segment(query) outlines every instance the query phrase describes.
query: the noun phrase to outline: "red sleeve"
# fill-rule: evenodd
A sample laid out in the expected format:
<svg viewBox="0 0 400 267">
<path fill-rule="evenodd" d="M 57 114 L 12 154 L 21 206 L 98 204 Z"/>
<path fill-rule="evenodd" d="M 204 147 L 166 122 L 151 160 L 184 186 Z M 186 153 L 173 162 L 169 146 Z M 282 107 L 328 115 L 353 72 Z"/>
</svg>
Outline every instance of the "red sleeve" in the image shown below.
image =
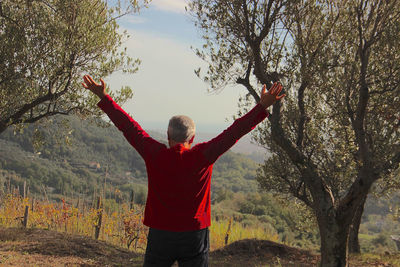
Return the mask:
<svg viewBox="0 0 400 267">
<path fill-rule="evenodd" d="M 204 156 L 211 162 L 209 163 L 214 163 L 218 158 L 220 156 L 229 149 L 243 136 L 248 133 L 255 128 L 257 124 L 264 120 L 269 114 L 261 104 L 257 104 L 255 107 L 246 114 L 240 118 L 236 119 L 233 124 L 216 137 L 211 140 L 207 142 L 202 144 L 204 149 L 202 149 Z"/>
<path fill-rule="evenodd" d="M 165 146 L 152 138 L 142 129 L 140 125 L 125 112 L 109 95 L 104 96 L 98 104 L 98 105 L 108 116 L 117 128 L 123 133 L 125 137 L 128 141 L 139 153 L 145 160 L 154 153 Z"/>
</svg>

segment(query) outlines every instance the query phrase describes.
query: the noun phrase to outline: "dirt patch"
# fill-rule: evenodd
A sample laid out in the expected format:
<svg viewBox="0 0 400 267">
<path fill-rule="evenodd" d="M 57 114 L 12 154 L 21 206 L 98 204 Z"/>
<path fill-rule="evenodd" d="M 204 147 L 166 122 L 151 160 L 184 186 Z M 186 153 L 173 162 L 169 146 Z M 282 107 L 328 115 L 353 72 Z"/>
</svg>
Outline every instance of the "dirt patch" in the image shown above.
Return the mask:
<svg viewBox="0 0 400 267">
<path fill-rule="evenodd" d="M 20 267 L 31 266 L 49 266 L 53 267 L 64 266 L 142 266 L 144 255 L 140 254 L 107 243 L 103 241 L 97 241 L 92 238 L 39 229 L 7 228 L 0 227 L 0 267 L 7 266 L 16 266 Z M 308 251 L 265 240 L 248 239 L 235 242 L 221 249 L 210 252 L 210 266 L 222 267 L 227 266 L 255 267 L 262 266 L 301 267 L 317 266 L 321 257 Z M 350 266 L 359 267 L 369 266 L 374 267 L 389 267 L 400 266 L 400 254 L 388 255 L 351 255 L 350 260 Z"/>
<path fill-rule="evenodd" d="M 221 249 L 211 252 L 210 256 L 213 262 L 219 266 L 240 266 L 244 264 L 247 266 L 259 266 L 267 264 L 285 266 L 294 266 L 299 267 L 318 266 L 319 256 L 315 255 L 308 251 L 291 247 L 281 244 L 266 240 L 248 239 L 244 239 L 233 243 Z"/>
<path fill-rule="evenodd" d="M 0 264 L 8 264 L 4 266 L 12 266 L 14 261 L 21 255 L 25 258 L 38 258 L 34 265 L 47 266 L 65 266 L 63 263 L 66 259 L 76 263 L 70 266 L 142 266 L 143 255 L 135 253 L 131 251 L 111 245 L 103 241 L 97 241 L 88 237 L 73 235 L 40 229 L 4 228 L 0 228 Z M 21 263 L 15 266 L 32 266 L 31 263 Z M 54 262 L 50 264 L 49 260 Z M 8 252 L 13 252 L 14 254 Z"/>
<path fill-rule="evenodd" d="M 26 266 L 50 266 L 54 267 L 75 266 L 98 266 L 95 261 L 71 256 L 62 257 L 58 256 L 50 256 L 39 254 L 30 254 L 12 251 L 0 251 L 0 267 L 17 266 L 15 267 Z"/>
<path fill-rule="evenodd" d="M 73 235 L 41 229 L 3 228 L 0 227 L 0 266 L 31 266 L 35 265 L 44 266 L 142 266 L 143 262 L 143 255 L 121 248 L 111 245 L 103 241 L 97 241 L 88 237 Z M 210 266 L 240 266 L 244 264 L 247 266 L 264 266 L 267 264 L 274 266 L 278 265 L 285 266 L 317 266 L 318 256 L 313 255 L 309 252 L 269 241 L 252 239 L 247 239 L 235 242 L 223 248 L 210 253 Z"/>
</svg>

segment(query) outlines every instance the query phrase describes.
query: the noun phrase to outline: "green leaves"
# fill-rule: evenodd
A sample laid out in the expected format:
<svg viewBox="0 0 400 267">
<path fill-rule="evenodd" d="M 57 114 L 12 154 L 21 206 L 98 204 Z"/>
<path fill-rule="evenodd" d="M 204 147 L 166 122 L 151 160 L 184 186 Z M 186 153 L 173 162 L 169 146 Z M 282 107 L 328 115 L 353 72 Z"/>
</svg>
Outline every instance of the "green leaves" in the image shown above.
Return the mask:
<svg viewBox="0 0 400 267">
<path fill-rule="evenodd" d="M 118 70 L 132 74 L 138 70 L 139 60 L 131 58 L 121 46 L 126 33 L 119 33 L 117 19 L 131 12 L 136 12 L 150 1 L 118 1 L 86 0 L 56 0 L 42 1 L 6 0 L 1 2 L 0 25 L 0 126 L 0 133 L 7 127 L 13 124 L 33 122 L 55 114 L 62 114 L 79 113 L 83 115 L 99 115 L 97 108 L 92 102 L 91 97 L 82 89 L 81 82 L 83 74 L 89 73 L 95 77 L 105 77 Z M 123 90 L 123 94 L 118 95 L 121 104 L 132 95 Z"/>
<path fill-rule="evenodd" d="M 255 137 L 258 143 L 266 147 L 275 155 L 260 175 L 260 182 L 269 188 L 298 194 L 312 201 L 307 190 L 302 190 L 311 184 L 304 185 L 304 169 L 312 166 L 319 178 L 315 179 L 327 185 L 336 199 L 342 197 L 356 178 L 362 166 L 386 172 L 380 165 L 389 162 L 399 150 L 400 130 L 399 90 L 400 84 L 400 6 L 398 1 L 256 1 L 192 0 L 189 6 L 196 25 L 203 31 L 204 47 L 195 50 L 197 55 L 208 63 L 208 70 L 202 73 L 199 69 L 194 72 L 207 82 L 213 90 L 221 90 L 229 83 L 239 83 L 246 87 L 248 95 L 239 102 L 240 113 L 255 103 L 249 100 L 249 95 L 256 99 L 253 88 L 260 88 L 262 83 L 269 83 L 279 79 L 288 95 L 279 108 L 273 108 L 278 117 L 276 125 L 266 123 L 259 127 Z M 281 139 L 285 139 L 284 145 L 278 144 L 271 134 L 271 128 L 281 132 Z"/>
</svg>

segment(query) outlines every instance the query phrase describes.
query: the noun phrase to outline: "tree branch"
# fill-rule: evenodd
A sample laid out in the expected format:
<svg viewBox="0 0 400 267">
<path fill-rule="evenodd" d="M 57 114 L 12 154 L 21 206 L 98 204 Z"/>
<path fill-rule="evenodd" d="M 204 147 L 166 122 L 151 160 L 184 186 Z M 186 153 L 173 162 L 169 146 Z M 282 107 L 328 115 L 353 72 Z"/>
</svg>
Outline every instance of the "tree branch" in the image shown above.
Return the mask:
<svg viewBox="0 0 400 267">
<path fill-rule="evenodd" d="M 65 112 L 57 111 L 50 111 L 39 115 L 35 117 L 30 118 L 26 120 L 19 119 L 21 120 L 16 121 L 16 123 L 23 123 L 21 122 L 28 123 L 33 123 L 39 121 L 39 120 L 44 118 L 47 117 L 59 114 L 64 115 L 68 115 L 74 110 L 79 109 L 77 108 L 73 108 L 75 109 L 71 109 Z"/>
<path fill-rule="evenodd" d="M 295 196 L 301 200 L 308 206 L 312 208 L 313 206 L 313 204 L 308 197 L 306 189 L 306 187 L 303 181 L 302 180 L 299 184 L 299 185 L 296 192 L 295 191 Z"/>
<path fill-rule="evenodd" d="M 317 172 L 317 167 L 307 160 L 306 156 L 301 153 L 291 142 L 290 140 L 285 137 L 284 131 L 280 123 L 281 116 L 280 111 L 281 105 L 280 100 L 273 105 L 273 114 L 267 118 L 271 121 L 271 133 L 273 141 L 286 152 L 287 155 L 298 169 L 301 174 L 302 178 L 309 188 L 312 188 L 311 193 L 314 194 L 318 194 L 318 197 L 313 196 L 314 199 L 321 199 L 321 201 L 329 201 L 333 206 L 334 200 L 331 193 L 329 188 L 325 184 Z"/>
<path fill-rule="evenodd" d="M 300 182 L 297 187 L 287 179 L 286 175 L 281 175 L 280 177 L 287 183 L 290 189 L 290 192 L 296 197 L 305 203 L 307 206 L 312 207 L 312 205 L 313 205 L 311 201 L 308 197 L 306 193 L 306 188 L 304 184 L 304 181 L 300 181 Z M 303 191 L 301 194 L 301 190 L 303 189 Z"/>
<path fill-rule="evenodd" d="M 248 43 L 249 42 L 251 41 L 250 34 L 249 23 L 249 19 L 247 5 L 246 0 L 243 0 L 242 2 L 242 6 L 244 15 L 245 22 L 244 20 L 245 26 L 245 39 Z"/>
<path fill-rule="evenodd" d="M 63 90 L 57 93 L 53 93 L 49 92 L 45 95 L 37 98 L 35 99 L 31 102 L 22 106 L 21 108 L 12 115 L 7 118 L 3 119 L 0 123 L 0 124 L 8 126 L 8 125 L 23 122 L 22 118 L 24 114 L 28 112 L 34 108 L 48 101 L 55 100 L 62 96 L 63 95 L 68 91 L 72 78 L 72 69 L 71 69 L 66 83 Z M 25 122 L 29 123 L 29 119 Z"/>
<path fill-rule="evenodd" d="M 278 6 L 276 6 L 271 16 L 271 11 L 272 5 L 274 1 L 270 0 L 268 3 L 264 17 L 264 24 L 261 30 L 259 35 L 254 38 L 247 41 L 253 53 L 254 67 L 254 73 L 258 79 L 262 84 L 267 84 L 269 87 L 271 84 L 271 82 L 279 81 L 281 75 L 275 72 L 271 73 L 267 73 L 265 69 L 264 63 L 261 57 L 261 43 L 268 34 L 272 24 L 275 20 L 278 13 L 282 7 L 282 3 Z"/>
<path fill-rule="evenodd" d="M 367 71 L 370 53 L 370 48 L 374 41 L 376 36 L 375 32 L 378 28 L 378 23 L 381 17 L 377 15 L 373 28 L 370 40 L 365 40 L 362 21 L 363 9 L 361 2 L 357 10 L 358 34 L 359 41 L 357 54 L 361 63 L 359 77 L 358 103 L 355 112 L 355 117 L 352 121 L 352 124 L 358 146 L 358 155 L 361 159 L 362 165 L 359 169 L 356 179 L 343 199 L 340 201 L 339 208 L 343 213 L 344 219 L 349 219 L 344 217 L 355 211 L 362 202 L 363 198 L 368 194 L 373 183 L 381 177 L 383 173 L 387 172 L 391 168 L 395 168 L 400 161 L 400 152 L 397 152 L 391 159 L 380 166 L 376 166 L 375 162 L 371 158 L 371 154 L 367 142 L 367 135 L 364 126 L 364 122 L 370 93 L 367 81 Z M 370 23 L 372 16 L 372 12 L 381 12 L 371 7 L 367 24 Z M 349 96 L 346 95 L 347 108 L 349 113 Z"/>
<path fill-rule="evenodd" d="M 253 63 L 249 62 L 245 77 L 246 78 L 241 78 L 239 77 L 236 81 L 236 83 L 244 85 L 250 94 L 251 94 L 257 104 L 260 100 L 260 97 L 255 90 L 251 85 L 249 80 L 252 66 L 252 64 Z"/>
<path fill-rule="evenodd" d="M 332 32 L 332 30 L 334 26 L 338 20 L 340 16 L 340 12 L 339 11 L 335 18 L 333 22 L 332 22 L 330 27 L 326 31 L 323 36 L 317 47 L 312 54 L 309 61 L 308 60 L 308 65 L 314 64 L 313 63 L 316 56 L 320 51 L 323 45 L 328 37 Z"/>
<path fill-rule="evenodd" d="M 363 44 L 363 32 L 361 22 L 361 14 L 358 10 L 358 21 L 359 41 L 360 41 L 359 45 L 358 54 L 361 65 L 360 74 L 359 80 L 360 86 L 358 94 L 358 102 L 355 113 L 355 119 L 353 125 L 356 137 L 357 142 L 359 147 L 360 155 L 364 165 L 366 166 L 370 164 L 369 156 L 369 150 L 366 144 L 366 135 L 364 127 L 364 122 L 366 111 L 367 106 L 369 98 L 369 90 L 368 85 L 366 80 L 367 72 L 367 68 L 369 60 L 369 48 Z"/>
<path fill-rule="evenodd" d="M 350 102 L 351 97 L 352 99 L 351 86 L 352 88 L 351 83 L 353 77 L 353 73 L 355 72 L 351 72 L 351 79 L 349 79 L 349 82 L 346 89 L 345 97 L 345 101 L 347 112 L 347 114 L 353 126 L 354 125 L 355 125 L 354 119 L 355 120 L 354 116 L 354 112 L 352 108 Z"/>
<path fill-rule="evenodd" d="M 372 169 L 367 166 L 362 166 L 359 170 L 358 174 L 356 179 L 345 196 L 340 200 L 339 204 L 338 209 L 343 212 L 338 212 L 343 215 L 343 219 L 347 220 L 350 218 L 346 218 L 348 214 L 354 214 L 354 212 L 359 206 L 362 202 L 363 197 L 364 197 L 368 194 L 371 187 L 374 182 L 380 177 L 378 172 L 377 172 L 376 168 Z"/>
<path fill-rule="evenodd" d="M 307 86 L 307 82 L 305 81 L 303 81 L 299 88 L 298 93 L 298 103 L 300 114 L 300 118 L 298 124 L 297 139 L 296 143 L 297 147 L 301 148 L 302 146 L 304 134 L 304 128 L 306 120 L 306 117 L 304 103 L 304 92 Z"/>
<path fill-rule="evenodd" d="M 282 6 L 282 4 L 279 8 L 277 7 L 273 12 L 272 17 L 270 20 L 271 10 L 272 6 L 275 1 L 273 0 L 269 0 L 267 6 L 266 11 L 264 15 L 263 27 L 260 32 L 259 36 L 256 37 L 254 41 L 255 41 L 255 45 L 260 46 L 260 45 L 262 41 L 268 34 L 273 21 L 274 21 L 275 17 L 279 11 Z"/>
</svg>

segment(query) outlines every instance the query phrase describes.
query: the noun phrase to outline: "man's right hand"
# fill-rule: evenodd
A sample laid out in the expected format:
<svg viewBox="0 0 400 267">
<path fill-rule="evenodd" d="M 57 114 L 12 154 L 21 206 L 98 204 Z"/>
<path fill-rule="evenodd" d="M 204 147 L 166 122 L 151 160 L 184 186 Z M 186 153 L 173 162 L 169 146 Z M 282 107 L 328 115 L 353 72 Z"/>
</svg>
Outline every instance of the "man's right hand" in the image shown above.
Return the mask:
<svg viewBox="0 0 400 267">
<path fill-rule="evenodd" d="M 105 96 L 106 96 L 105 85 L 105 81 L 104 83 L 103 79 L 100 79 L 101 84 L 96 83 L 91 76 L 87 75 L 86 75 L 82 78 L 84 79 L 84 83 L 82 83 L 83 87 L 89 90 L 95 94 L 101 99 Z"/>
<path fill-rule="evenodd" d="M 277 82 L 276 81 L 268 91 L 266 91 L 266 85 L 264 84 L 261 94 L 260 102 L 259 103 L 265 108 L 267 108 L 287 95 L 284 94 L 280 95 L 279 95 L 282 89 L 282 85 L 279 83 Z"/>
</svg>

